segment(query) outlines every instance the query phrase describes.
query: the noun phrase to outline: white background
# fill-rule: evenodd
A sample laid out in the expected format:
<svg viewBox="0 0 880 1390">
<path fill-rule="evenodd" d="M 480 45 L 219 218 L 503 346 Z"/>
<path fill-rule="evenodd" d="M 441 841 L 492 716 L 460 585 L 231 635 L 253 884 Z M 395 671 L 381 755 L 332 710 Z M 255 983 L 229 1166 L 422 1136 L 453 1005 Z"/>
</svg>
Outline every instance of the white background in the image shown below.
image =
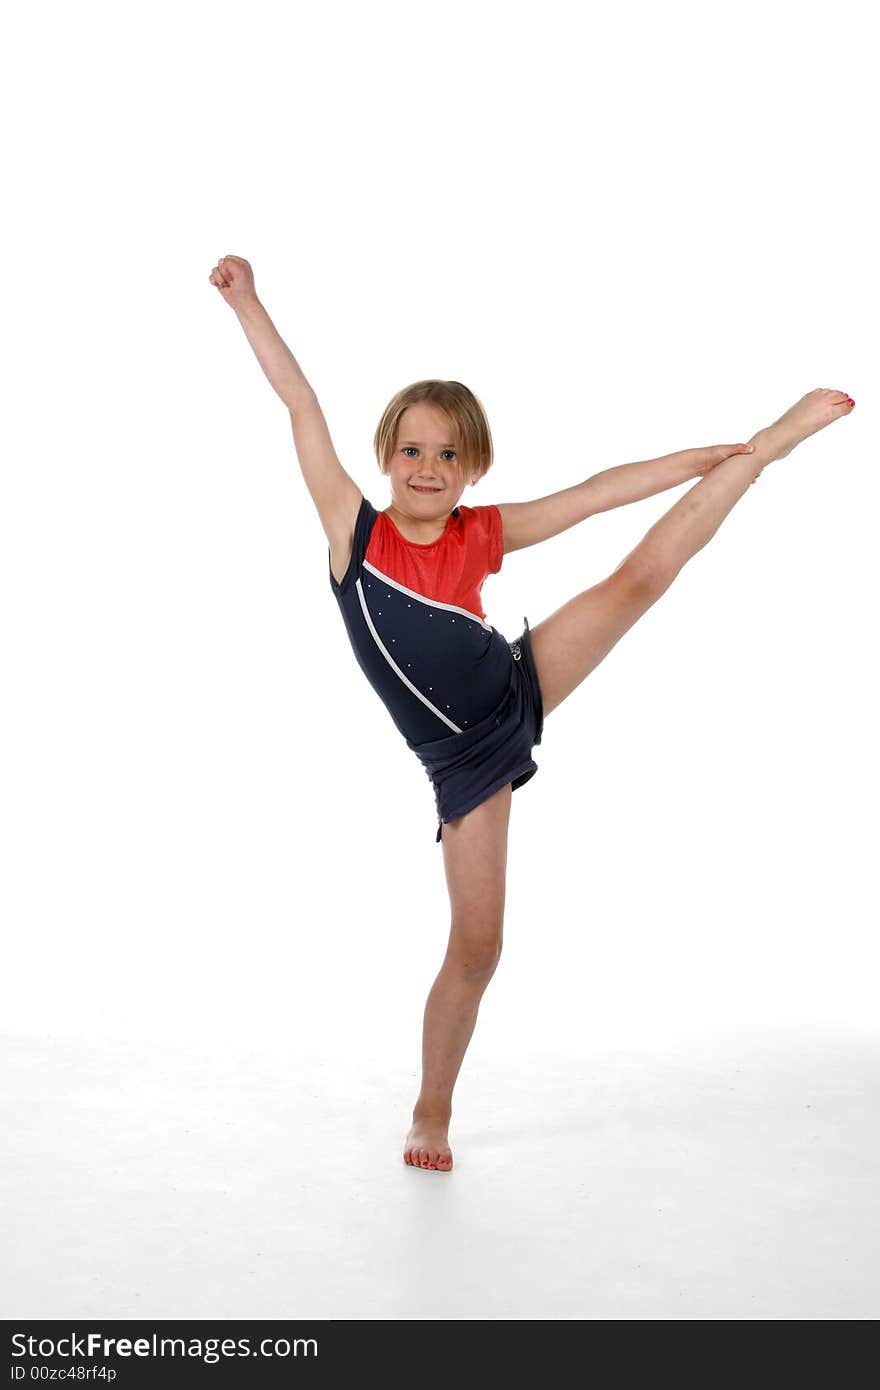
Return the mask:
<svg viewBox="0 0 880 1390">
<path fill-rule="evenodd" d="M 564 488 L 604 468 L 696 445 L 744 440 L 817 385 L 848 390 L 856 410 L 769 468 L 657 604 L 546 724 L 537 777 L 513 796 L 504 954 L 465 1062 L 637 1041 L 761 1023 L 876 1029 L 877 258 L 875 66 L 858 5 L 767 5 L 396 4 L 47 6 L 14 17 L 5 68 L 2 594 L 3 1027 L 8 1034 L 253 1042 L 277 1038 L 293 1051 L 359 1057 L 388 1049 L 417 1076 L 423 1001 L 446 948 L 448 904 L 430 784 L 356 666 L 327 578 L 327 545 L 297 465 L 288 418 L 208 275 L 223 253 L 250 259 L 262 300 L 320 396 L 342 463 L 378 508 L 390 499 L 370 446 L 381 409 L 400 386 L 429 375 L 466 381 L 487 407 L 496 463 L 467 504 L 518 501 Z M 683 488 L 591 519 L 551 542 L 511 555 L 482 591 L 489 619 L 510 639 L 610 572 Z"/>
</svg>

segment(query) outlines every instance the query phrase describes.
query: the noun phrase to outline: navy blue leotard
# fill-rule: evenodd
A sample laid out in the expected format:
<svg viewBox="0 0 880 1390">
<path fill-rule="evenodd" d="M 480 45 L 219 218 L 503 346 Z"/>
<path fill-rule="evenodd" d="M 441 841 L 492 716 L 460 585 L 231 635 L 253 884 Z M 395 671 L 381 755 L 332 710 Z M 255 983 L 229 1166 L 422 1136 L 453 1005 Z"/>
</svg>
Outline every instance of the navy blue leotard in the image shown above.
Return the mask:
<svg viewBox="0 0 880 1390">
<path fill-rule="evenodd" d="M 438 841 L 443 823 L 464 814 L 509 781 L 519 787 L 538 770 L 531 757 L 531 744 L 540 742 L 543 719 L 538 683 L 527 635 L 512 644 L 486 620 L 479 597 L 484 578 L 500 569 L 503 553 L 502 521 L 498 507 L 455 508 L 441 537 L 429 546 L 411 542 L 363 496 L 356 519 L 351 558 L 341 583 L 328 574 L 356 659 L 402 735 L 421 760 L 434 786 L 439 816 Z"/>
</svg>

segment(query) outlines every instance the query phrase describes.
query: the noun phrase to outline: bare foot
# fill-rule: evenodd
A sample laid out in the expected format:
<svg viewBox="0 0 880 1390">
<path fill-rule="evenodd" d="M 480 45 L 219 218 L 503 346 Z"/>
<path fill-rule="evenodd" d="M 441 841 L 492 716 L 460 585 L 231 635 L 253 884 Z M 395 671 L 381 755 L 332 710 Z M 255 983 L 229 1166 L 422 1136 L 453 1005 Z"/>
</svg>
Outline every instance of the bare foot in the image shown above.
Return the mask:
<svg viewBox="0 0 880 1390">
<path fill-rule="evenodd" d="M 804 439 L 851 411 L 855 403 L 845 392 L 824 388 L 818 388 L 805 395 L 773 424 L 758 432 L 751 441 L 757 450 L 767 451 L 772 458 L 784 458 Z"/>
<path fill-rule="evenodd" d="M 453 1163 L 451 1150 L 447 1141 L 448 1123 L 439 1118 L 424 1116 L 414 1121 L 406 1139 L 403 1157 L 406 1164 L 441 1171 L 449 1171 Z"/>
</svg>

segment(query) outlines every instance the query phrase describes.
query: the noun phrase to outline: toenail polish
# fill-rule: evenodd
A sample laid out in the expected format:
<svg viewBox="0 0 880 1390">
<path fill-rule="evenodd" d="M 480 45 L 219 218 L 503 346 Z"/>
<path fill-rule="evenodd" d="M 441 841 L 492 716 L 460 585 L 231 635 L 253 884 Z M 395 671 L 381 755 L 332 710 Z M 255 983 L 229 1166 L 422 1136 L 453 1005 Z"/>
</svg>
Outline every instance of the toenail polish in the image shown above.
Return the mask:
<svg viewBox="0 0 880 1390">
<path fill-rule="evenodd" d="M 848 398 L 850 406 L 854 406 L 855 402 L 852 398 Z"/>
</svg>

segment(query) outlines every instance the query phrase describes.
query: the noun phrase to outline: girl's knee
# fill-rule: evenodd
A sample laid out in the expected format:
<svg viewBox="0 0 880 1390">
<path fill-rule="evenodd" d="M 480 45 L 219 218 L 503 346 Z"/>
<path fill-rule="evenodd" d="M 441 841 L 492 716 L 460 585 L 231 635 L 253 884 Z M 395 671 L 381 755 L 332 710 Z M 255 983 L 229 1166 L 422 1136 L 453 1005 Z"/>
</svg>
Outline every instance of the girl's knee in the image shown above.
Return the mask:
<svg viewBox="0 0 880 1390">
<path fill-rule="evenodd" d="M 623 592 L 627 601 L 646 608 L 668 588 L 677 572 L 668 557 L 655 547 L 643 541 L 624 559 L 611 576 L 619 590 Z"/>
<path fill-rule="evenodd" d="M 502 949 L 503 940 L 501 924 L 475 929 L 457 930 L 453 927 L 447 954 L 447 958 L 465 973 L 476 976 L 487 976 L 492 974 L 498 965 Z"/>
</svg>

